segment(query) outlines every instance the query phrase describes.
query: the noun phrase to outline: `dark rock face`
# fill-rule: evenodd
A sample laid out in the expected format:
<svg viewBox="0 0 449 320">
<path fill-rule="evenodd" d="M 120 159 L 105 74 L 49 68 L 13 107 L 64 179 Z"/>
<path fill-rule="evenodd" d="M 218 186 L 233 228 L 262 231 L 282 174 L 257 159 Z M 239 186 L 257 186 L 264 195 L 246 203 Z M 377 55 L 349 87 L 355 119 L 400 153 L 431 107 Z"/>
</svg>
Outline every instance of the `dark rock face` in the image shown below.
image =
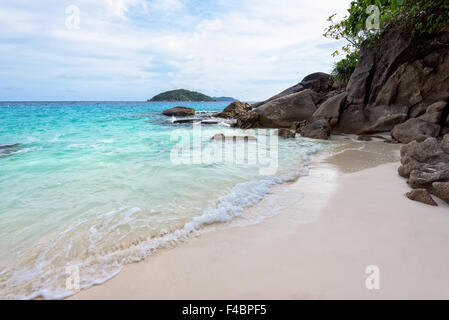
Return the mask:
<svg viewBox="0 0 449 320">
<path fill-rule="evenodd" d="M 170 116 L 191 116 L 195 115 L 195 110 L 192 108 L 190 108 L 179 106 L 177 107 L 176 107 L 166 110 L 163 111 L 163 115 Z"/>
<path fill-rule="evenodd" d="M 432 184 L 433 190 L 435 195 L 444 201 L 449 204 L 449 182 L 436 182 Z"/>
<path fill-rule="evenodd" d="M 243 129 L 248 129 L 255 128 L 259 127 L 259 116 L 253 109 L 252 111 L 252 106 L 247 103 L 243 103 L 238 101 L 233 102 L 220 113 L 215 116 L 218 117 L 228 119 L 236 119 L 237 121 L 236 127 Z"/>
<path fill-rule="evenodd" d="M 408 120 L 404 123 L 395 126 L 391 132 L 391 136 L 398 141 L 402 143 L 408 143 L 412 141 L 416 141 L 420 142 L 423 141 L 429 137 L 437 137 L 440 132 L 440 126 L 430 122 L 425 121 L 421 119 L 414 118 Z"/>
<path fill-rule="evenodd" d="M 279 128 L 281 129 L 278 129 L 278 136 L 287 139 L 291 139 L 295 138 L 296 134 L 295 132 L 288 129 L 283 128 Z"/>
<path fill-rule="evenodd" d="M 361 49 L 360 60 L 347 86 L 347 103 L 340 116 L 340 120 L 334 131 L 338 133 L 372 133 L 389 131 L 409 118 L 417 117 L 425 113 L 429 106 L 437 102 L 446 102 L 449 98 L 449 31 L 445 30 L 433 37 L 418 39 L 407 33 L 399 30 L 390 29 L 383 33 L 378 46 L 374 46 L 369 43 L 364 43 Z M 424 120 L 435 123 L 441 109 L 441 105 L 432 107 Z M 446 111 L 442 115 L 448 115 Z"/>
<path fill-rule="evenodd" d="M 433 206 L 437 206 L 437 204 L 433 199 L 430 193 L 425 189 L 415 189 L 405 195 L 411 200 L 420 202 L 429 205 Z"/>
<path fill-rule="evenodd" d="M 278 94 L 262 102 L 257 103 L 253 104 L 253 108 L 257 108 L 269 102 L 283 97 L 294 93 L 298 93 L 307 89 L 322 93 L 326 93 L 334 89 L 334 82 L 329 74 L 318 72 L 319 73 L 314 73 L 307 76 L 298 84 L 289 88 Z"/>
<path fill-rule="evenodd" d="M 294 123 L 311 119 L 317 108 L 314 101 L 314 93 L 308 89 L 297 93 L 291 94 L 269 102 L 255 109 L 259 116 L 259 122 L 263 127 L 274 128 L 290 128 Z"/>
<path fill-rule="evenodd" d="M 300 131 L 301 136 L 309 138 L 327 140 L 329 137 L 331 133 L 331 127 L 328 121 L 326 120 L 317 120 L 304 126 Z"/>
</svg>

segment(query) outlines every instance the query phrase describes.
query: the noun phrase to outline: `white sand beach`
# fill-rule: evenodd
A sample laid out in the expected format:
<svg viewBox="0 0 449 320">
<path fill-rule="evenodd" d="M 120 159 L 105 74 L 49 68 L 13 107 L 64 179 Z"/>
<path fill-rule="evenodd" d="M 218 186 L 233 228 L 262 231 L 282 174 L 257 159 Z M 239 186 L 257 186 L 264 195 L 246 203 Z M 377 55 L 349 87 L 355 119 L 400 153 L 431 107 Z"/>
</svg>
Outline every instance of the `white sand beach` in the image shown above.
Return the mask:
<svg viewBox="0 0 449 320">
<path fill-rule="evenodd" d="M 247 224 L 243 218 L 226 227 L 201 235 L 171 249 L 162 250 L 156 255 L 143 262 L 128 265 L 114 278 L 101 285 L 80 292 L 69 299 L 406 299 L 449 299 L 449 205 L 437 200 L 439 207 L 431 207 L 408 199 L 403 195 L 410 190 L 405 180 L 397 175 L 399 146 L 378 142 L 356 143 L 352 148 L 347 148 L 329 158 L 316 158 L 311 166 L 310 175 L 290 184 L 277 186 L 272 194 L 260 203 L 246 211 L 243 216 L 266 211 L 268 216 L 272 214 L 274 204 L 280 208 L 276 215 L 255 224 Z M 366 267 L 376 265 L 380 271 L 380 290 L 367 290 L 365 283 L 367 278 Z"/>
</svg>

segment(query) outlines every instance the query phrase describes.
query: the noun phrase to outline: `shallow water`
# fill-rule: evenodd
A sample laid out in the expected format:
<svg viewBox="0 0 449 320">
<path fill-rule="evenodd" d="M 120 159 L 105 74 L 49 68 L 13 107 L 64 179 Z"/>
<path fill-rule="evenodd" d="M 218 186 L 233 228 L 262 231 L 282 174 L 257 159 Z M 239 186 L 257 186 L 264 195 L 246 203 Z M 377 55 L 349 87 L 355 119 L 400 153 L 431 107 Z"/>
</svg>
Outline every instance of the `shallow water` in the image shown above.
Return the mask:
<svg viewBox="0 0 449 320">
<path fill-rule="evenodd" d="M 260 201 L 274 185 L 307 174 L 308 155 L 332 144 L 299 138 L 292 140 L 279 140 L 277 144 L 270 145 L 262 142 L 274 139 L 269 132 L 247 132 L 230 128 L 225 122 L 193 129 L 192 124 L 173 124 L 173 118 L 161 116 L 161 111 L 178 104 L 129 102 L 56 103 L 0 103 L 0 297 L 29 299 L 40 296 L 50 299 L 63 297 L 74 293 L 66 287 L 67 267 L 76 266 L 80 271 L 81 288 L 105 281 L 119 272 L 123 264 L 148 258 L 156 249 L 173 245 L 212 223 L 226 223 L 242 213 L 243 209 Z M 244 135 L 253 134 L 258 137 L 257 150 L 251 147 L 251 142 L 239 141 L 230 144 L 234 151 L 245 150 L 244 159 L 228 161 L 197 161 L 187 153 L 173 162 L 173 151 L 186 133 L 192 143 L 186 145 L 190 151 L 205 150 L 209 145 L 217 146 L 209 138 L 220 132 L 226 135 Z M 223 109 L 229 103 L 184 103 L 200 111 L 199 116 L 205 117 Z M 260 150 L 275 160 L 277 171 L 261 175 Z M 252 163 L 252 154 L 258 161 Z"/>
</svg>

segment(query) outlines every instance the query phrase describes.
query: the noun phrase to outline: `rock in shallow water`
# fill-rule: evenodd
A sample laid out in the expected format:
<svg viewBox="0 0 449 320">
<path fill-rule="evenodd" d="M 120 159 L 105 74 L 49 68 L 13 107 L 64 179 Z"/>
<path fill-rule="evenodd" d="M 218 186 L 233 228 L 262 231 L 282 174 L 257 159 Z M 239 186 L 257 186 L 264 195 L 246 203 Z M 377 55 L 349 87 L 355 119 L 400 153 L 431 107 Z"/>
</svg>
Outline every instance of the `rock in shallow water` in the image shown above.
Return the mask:
<svg viewBox="0 0 449 320">
<path fill-rule="evenodd" d="M 415 189 L 405 195 L 411 200 L 416 201 L 429 205 L 433 206 L 437 206 L 437 204 L 433 199 L 429 192 L 425 189 Z"/>
<path fill-rule="evenodd" d="M 5 155 L 6 155 L 19 151 L 20 147 L 20 144 L 0 144 L 0 156 Z"/>
<path fill-rule="evenodd" d="M 243 103 L 239 101 L 234 101 L 228 106 L 220 113 L 216 115 L 216 117 L 228 119 L 238 119 L 243 116 L 244 116 L 253 109 L 252 108 L 248 103 Z"/>
<path fill-rule="evenodd" d="M 295 132 L 288 129 L 280 128 L 282 129 L 278 129 L 278 136 L 279 136 L 286 139 L 291 139 L 295 138 L 296 134 Z"/>
<path fill-rule="evenodd" d="M 245 141 L 243 142 L 252 141 L 257 141 L 257 138 L 253 136 L 226 136 L 223 134 L 215 134 L 211 139 L 212 141 L 223 142 L 232 142 Z"/>
<path fill-rule="evenodd" d="M 195 115 L 195 110 L 192 108 L 191 108 L 180 106 L 165 110 L 162 113 L 167 116 L 191 116 Z"/>
</svg>

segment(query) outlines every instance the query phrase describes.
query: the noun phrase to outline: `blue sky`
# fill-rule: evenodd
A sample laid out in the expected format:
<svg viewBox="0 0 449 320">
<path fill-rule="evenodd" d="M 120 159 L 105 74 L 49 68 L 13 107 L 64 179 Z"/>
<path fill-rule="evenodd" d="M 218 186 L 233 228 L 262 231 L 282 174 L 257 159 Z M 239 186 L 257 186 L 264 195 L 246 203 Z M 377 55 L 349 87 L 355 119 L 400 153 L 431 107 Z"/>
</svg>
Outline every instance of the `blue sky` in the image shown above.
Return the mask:
<svg viewBox="0 0 449 320">
<path fill-rule="evenodd" d="M 306 1 L 302 0 L 126 0 L 1 0 L 0 8 L 0 101 L 27 100 L 145 100 L 163 91 L 181 88 L 199 91 L 212 96 L 231 96 L 248 101 L 262 100 L 298 82 L 306 75 L 318 71 L 329 72 L 334 61 L 330 54 L 343 43 L 322 37 L 327 17 L 334 13 L 343 16 L 351 0 Z M 65 13 L 68 6 L 79 7 L 79 28 L 72 28 L 71 12 Z"/>
</svg>

